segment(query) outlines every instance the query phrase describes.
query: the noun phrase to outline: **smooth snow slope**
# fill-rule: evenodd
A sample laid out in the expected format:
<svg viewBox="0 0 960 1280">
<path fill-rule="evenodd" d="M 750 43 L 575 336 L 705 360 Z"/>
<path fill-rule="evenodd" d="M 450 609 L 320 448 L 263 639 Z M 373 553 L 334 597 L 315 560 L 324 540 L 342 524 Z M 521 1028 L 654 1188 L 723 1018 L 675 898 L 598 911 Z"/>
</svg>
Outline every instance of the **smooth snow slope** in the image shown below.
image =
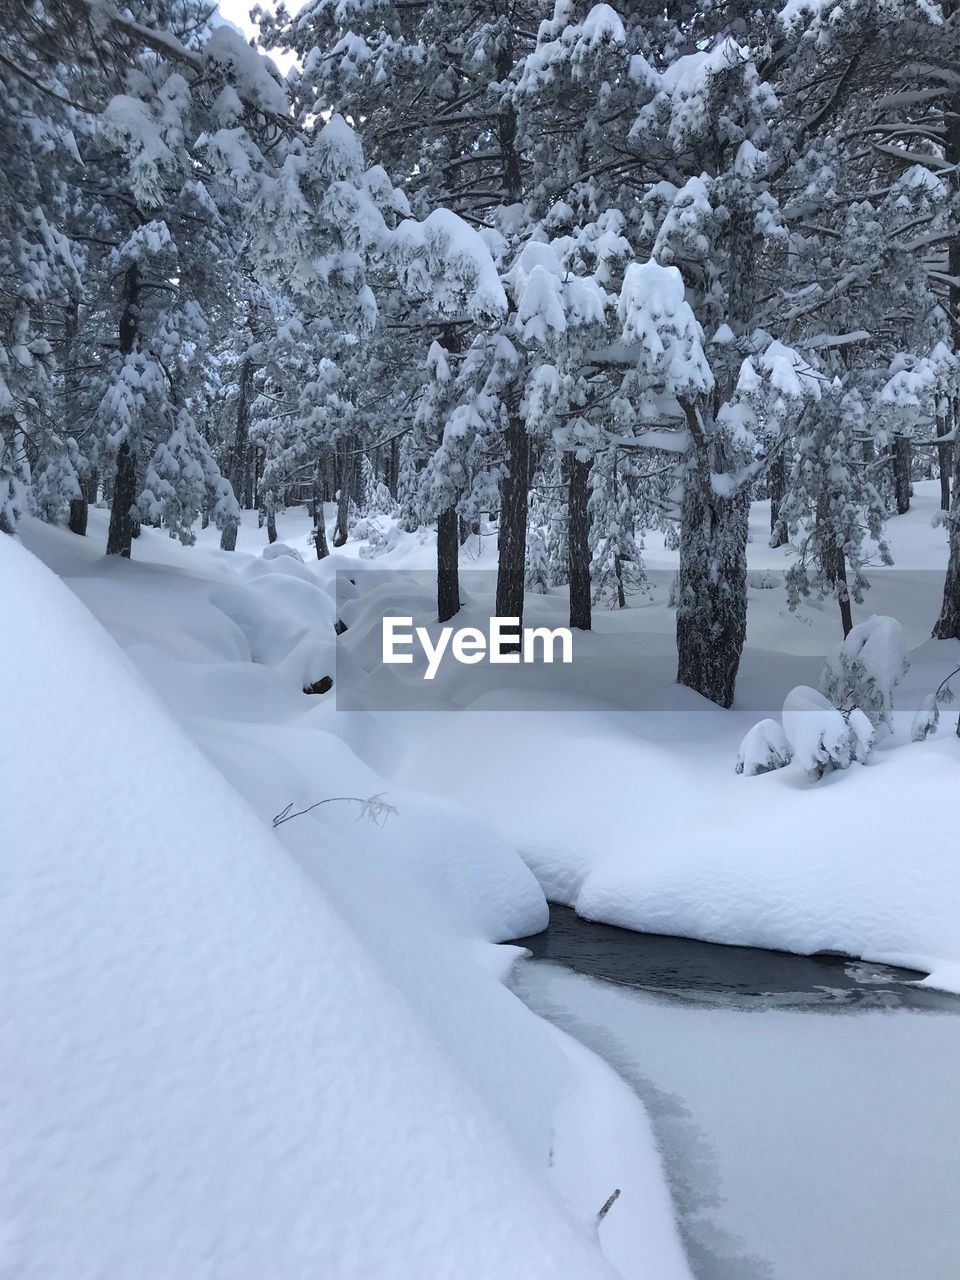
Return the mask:
<svg viewBox="0 0 960 1280">
<path fill-rule="evenodd" d="M 2 633 L 4 805 L 0 809 L 0 1000 L 4 1041 L 0 1091 L 0 1272 L 11 1277 L 177 1277 L 351 1277 L 584 1277 L 607 1273 L 587 1234 L 572 1228 L 466 1083 L 351 933 L 233 791 L 158 706 L 108 638 L 62 586 L 21 547 L 3 537 L 0 560 L 8 609 Z"/>
</svg>

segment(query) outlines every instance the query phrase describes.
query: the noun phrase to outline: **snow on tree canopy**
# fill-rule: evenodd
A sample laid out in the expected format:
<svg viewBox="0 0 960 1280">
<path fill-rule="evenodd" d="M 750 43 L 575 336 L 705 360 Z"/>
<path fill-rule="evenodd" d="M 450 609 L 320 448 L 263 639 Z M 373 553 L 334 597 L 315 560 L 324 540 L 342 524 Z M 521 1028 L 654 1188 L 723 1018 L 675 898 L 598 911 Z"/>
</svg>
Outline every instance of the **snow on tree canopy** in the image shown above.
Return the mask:
<svg viewBox="0 0 960 1280">
<path fill-rule="evenodd" d="M 575 327 L 603 321 L 607 296 L 594 279 L 575 275 L 564 269 L 553 245 L 532 241 L 525 245 L 505 279 L 516 301 L 517 310 L 515 325 L 524 341 L 545 344 L 551 335 L 564 333 L 568 326 Z"/>
<path fill-rule="evenodd" d="M 838 707 L 856 706 L 862 710 L 875 728 L 882 726 L 893 731 L 893 691 L 908 669 L 905 640 L 902 626 L 895 618 L 882 615 L 876 615 L 853 627 L 845 639 L 829 653 L 820 682 L 822 692 Z"/>
<path fill-rule="evenodd" d="M 743 738 L 738 753 L 736 772 L 745 776 L 755 776 L 782 768 L 789 764 L 793 757 L 793 752 L 782 726 L 774 719 L 764 719 L 752 727 Z"/>
<path fill-rule="evenodd" d="M 363 150 L 357 135 L 340 114 L 333 114 L 318 133 L 314 149 L 315 160 L 319 172 L 327 181 L 334 182 L 358 177 L 363 168 Z"/>
<path fill-rule="evenodd" d="M 401 273 L 409 281 L 420 277 L 441 314 L 495 317 L 504 314 L 507 308 L 506 297 L 490 252 L 483 238 L 460 217 L 447 209 L 437 209 L 421 221 L 406 219 L 399 224 L 390 237 L 390 252 Z M 415 267 L 419 275 L 411 274 Z"/>
<path fill-rule="evenodd" d="M 563 65 L 568 64 L 574 81 L 587 76 L 589 66 L 610 47 L 623 48 L 627 41 L 623 21 L 609 4 L 595 4 L 581 23 L 572 21 L 572 6 L 558 0 L 552 21 L 544 21 L 540 24 L 537 47 L 525 58 L 517 86 L 518 95 L 535 96 L 556 79 Z"/>
<path fill-rule="evenodd" d="M 289 103 L 285 89 L 276 77 L 277 73 L 269 60 L 247 44 L 243 37 L 229 25 L 223 24 L 216 26 L 207 41 L 204 50 L 205 58 L 212 68 L 226 71 L 242 99 L 255 105 L 267 113 L 284 116 L 289 115 Z"/>
<path fill-rule="evenodd" d="M 870 743 L 864 743 L 860 725 L 851 726 L 841 713 L 823 694 L 808 686 L 798 686 L 789 692 L 783 704 L 782 716 L 784 732 L 798 762 L 812 779 L 816 780 L 832 769 L 844 770 L 855 760 L 863 760 Z"/>
<path fill-rule="evenodd" d="M 713 388 L 714 378 L 703 351 L 703 332 L 685 298 L 683 280 L 678 268 L 650 261 L 646 263 L 630 263 L 625 274 L 618 304 L 618 313 L 622 326 L 622 342 L 630 348 L 638 348 L 637 357 L 641 369 L 669 395 L 696 395 L 708 392 Z"/>
</svg>

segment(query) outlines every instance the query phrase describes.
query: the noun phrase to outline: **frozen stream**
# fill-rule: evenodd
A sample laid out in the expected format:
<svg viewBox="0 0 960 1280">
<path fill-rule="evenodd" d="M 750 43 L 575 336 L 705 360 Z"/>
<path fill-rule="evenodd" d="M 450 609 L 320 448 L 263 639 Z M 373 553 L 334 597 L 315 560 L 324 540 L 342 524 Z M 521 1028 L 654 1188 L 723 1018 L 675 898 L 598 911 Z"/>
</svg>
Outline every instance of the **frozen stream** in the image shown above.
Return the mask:
<svg viewBox="0 0 960 1280">
<path fill-rule="evenodd" d="M 912 973 L 835 957 L 809 958 L 641 935 L 579 920 L 566 908 L 553 908 L 548 932 L 523 942 L 536 956 L 515 966 L 511 985 L 528 1005 L 602 1055 L 633 1085 L 650 1111 L 666 1165 L 693 1270 L 702 1280 L 958 1280 L 960 1267 L 960 1000 L 911 986 Z"/>
</svg>

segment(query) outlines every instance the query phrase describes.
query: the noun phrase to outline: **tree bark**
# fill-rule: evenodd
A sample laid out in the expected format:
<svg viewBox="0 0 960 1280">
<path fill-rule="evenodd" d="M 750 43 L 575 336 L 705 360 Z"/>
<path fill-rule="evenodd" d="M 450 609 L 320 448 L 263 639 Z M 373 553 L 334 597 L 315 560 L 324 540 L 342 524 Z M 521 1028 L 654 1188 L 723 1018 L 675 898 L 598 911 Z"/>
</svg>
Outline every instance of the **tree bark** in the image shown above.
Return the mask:
<svg viewBox="0 0 960 1280">
<path fill-rule="evenodd" d="M 71 500 L 69 506 L 68 527 L 71 532 L 80 536 L 85 536 L 88 522 L 88 503 L 85 496 Z"/>
<path fill-rule="evenodd" d="M 65 408 L 69 434 L 73 434 L 78 416 L 78 409 L 74 368 L 77 362 L 77 343 L 79 327 L 79 303 L 74 297 L 66 309 L 64 319 L 64 359 L 68 371 L 65 375 L 65 389 L 66 395 Z M 79 478 L 80 494 L 69 502 L 68 529 L 79 536 L 85 536 L 88 522 L 88 497 L 83 478 Z"/>
<path fill-rule="evenodd" d="M 130 513 L 136 499 L 137 462 L 129 442 L 125 439 L 118 450 L 106 554 L 130 558 L 133 538 L 139 534 L 139 524 Z M 125 274 L 124 305 L 119 324 L 120 351 L 125 356 L 133 352 L 137 341 L 139 313 L 139 269 L 134 263 Z"/>
<path fill-rule="evenodd" d="M 899 433 L 894 436 L 894 455 L 893 464 L 896 508 L 898 514 L 906 514 L 910 508 L 910 479 L 912 448 L 909 436 Z"/>
<path fill-rule="evenodd" d="M 948 561 L 941 612 L 933 631 L 934 638 L 941 639 L 960 638 L 960 444 L 953 442 L 953 459 L 952 504 L 948 519 L 949 535 Z"/>
<path fill-rule="evenodd" d="M 118 449 L 116 470 L 106 551 L 107 555 L 118 555 L 130 559 L 132 544 L 134 523 L 129 513 L 136 499 L 136 465 L 128 442 L 124 441 Z"/>
<path fill-rule="evenodd" d="M 498 547 L 498 572 L 496 594 L 496 615 L 501 618 L 516 618 L 522 628 L 525 579 L 525 562 L 528 491 L 529 438 L 524 424 L 514 406 L 505 436 L 508 453 L 507 473 L 501 484 L 501 500 Z"/>
<path fill-rule="evenodd" d="M 342 442 L 339 459 L 339 487 L 337 517 L 333 541 L 334 547 L 341 547 L 348 541 L 348 531 L 349 503 L 353 484 L 353 474 L 356 469 L 353 451 L 355 438 L 348 435 Z"/>
<path fill-rule="evenodd" d="M 698 476 L 688 477 L 682 509 L 678 607 L 677 612 L 678 681 L 724 708 L 731 708 L 746 631 L 747 582 L 746 549 L 749 509 L 749 488 L 745 487 L 728 498 L 721 498 L 705 488 Z"/>
<path fill-rule="evenodd" d="M 253 362 L 247 357 L 242 361 L 238 395 L 236 429 L 230 462 L 229 479 L 238 504 L 247 485 L 247 473 L 249 454 L 249 406 L 253 372 Z M 223 528 L 221 535 L 221 549 L 231 551 L 235 550 L 238 532 L 238 522 L 232 521 Z"/>
<path fill-rule="evenodd" d="M 324 480 L 324 459 L 322 453 L 317 461 L 312 498 L 312 502 L 314 526 L 313 536 L 318 560 L 325 558 L 330 554 L 326 536 L 324 506 L 323 486 Z"/>
<path fill-rule="evenodd" d="M 821 569 L 824 577 L 836 593 L 839 606 L 844 639 L 853 627 L 852 608 L 847 583 L 845 556 L 843 549 L 837 542 L 827 520 L 828 500 L 828 490 L 824 487 L 818 500 L 816 517 Z"/>
<path fill-rule="evenodd" d="M 770 546 L 775 549 L 787 543 L 786 530 L 780 514 L 786 487 L 786 460 L 782 448 L 774 460 L 769 472 L 770 512 Z"/>
<path fill-rule="evenodd" d="M 580 461 L 574 453 L 565 458 L 567 477 L 568 515 L 568 531 L 567 546 L 569 589 L 569 627 L 590 631 L 592 623 L 589 537 L 590 525 L 588 499 L 589 463 Z"/>
<path fill-rule="evenodd" d="M 266 500 L 266 522 L 268 541 L 271 545 L 277 541 L 278 536 L 276 524 L 276 518 L 275 501 L 272 494 L 268 494 Z"/>
<path fill-rule="evenodd" d="M 459 519 L 455 507 L 450 507 L 441 513 L 437 520 L 437 587 L 438 621 L 442 623 L 447 621 L 458 613 L 460 608 L 459 583 Z"/>
<path fill-rule="evenodd" d="M 942 511 L 949 511 L 951 504 L 951 482 L 950 478 L 953 452 L 950 442 L 945 442 L 937 445 L 941 500 L 940 505 Z M 940 418 L 937 423 L 937 436 L 943 436 L 948 435 L 952 426 L 948 418 Z"/>
</svg>

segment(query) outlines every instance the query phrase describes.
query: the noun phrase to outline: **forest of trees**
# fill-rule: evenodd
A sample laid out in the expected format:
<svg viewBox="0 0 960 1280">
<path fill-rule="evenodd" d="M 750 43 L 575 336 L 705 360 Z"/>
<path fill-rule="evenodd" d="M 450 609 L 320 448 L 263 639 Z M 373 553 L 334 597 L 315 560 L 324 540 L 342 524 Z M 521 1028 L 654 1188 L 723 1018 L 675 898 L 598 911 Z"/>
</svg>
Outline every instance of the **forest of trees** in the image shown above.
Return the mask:
<svg viewBox="0 0 960 1280">
<path fill-rule="evenodd" d="M 813 0 L 592 4 L 563 0 L 317 0 L 261 18 L 261 44 L 296 55 L 285 79 L 203 0 L 0 0 L 0 529 L 13 534 L 25 513 L 86 533 L 89 504 L 109 504 L 108 554 L 130 556 L 142 523 L 191 543 L 198 523 L 217 525 L 224 549 L 235 548 L 241 509 L 257 509 L 271 539 L 278 508 L 304 502 L 314 512 L 317 556 L 328 554 L 322 503 L 338 503 L 332 543 L 343 546 L 373 513 L 392 512 L 406 530 L 436 527 L 439 619 L 457 613 L 459 548 L 471 529 L 492 518 L 498 530 L 497 614 L 522 618 L 525 591 L 569 586 L 571 626 L 589 629 L 596 604 L 618 607 L 643 579 L 643 531 L 659 529 L 680 552 L 676 589 L 678 680 L 723 706 L 731 705 L 747 622 L 746 525 L 752 499 L 771 499 L 771 540 L 795 547 L 786 583 L 792 604 L 814 594 L 835 596 L 845 632 L 874 562 L 889 562 L 884 526 L 909 508 L 912 479 L 939 476 L 949 555 L 936 637 L 960 637 L 960 178 L 960 42 L 954 0 Z"/>
</svg>

